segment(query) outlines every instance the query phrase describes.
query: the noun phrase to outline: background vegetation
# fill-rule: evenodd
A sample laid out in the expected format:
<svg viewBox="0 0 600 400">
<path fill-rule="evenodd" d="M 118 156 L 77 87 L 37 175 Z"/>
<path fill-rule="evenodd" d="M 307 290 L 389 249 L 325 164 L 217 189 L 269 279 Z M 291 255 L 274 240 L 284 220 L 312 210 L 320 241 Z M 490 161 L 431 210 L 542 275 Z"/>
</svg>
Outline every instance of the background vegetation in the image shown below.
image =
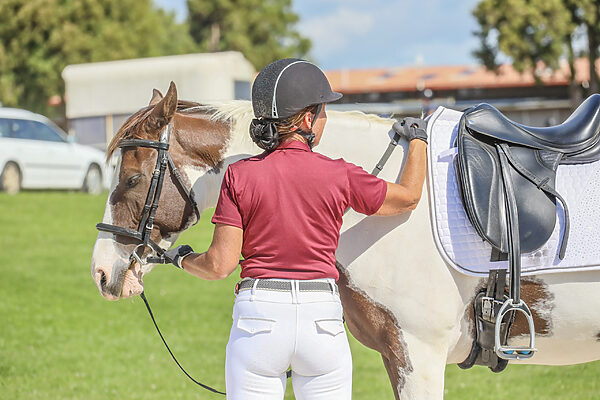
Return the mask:
<svg viewBox="0 0 600 400">
<path fill-rule="evenodd" d="M 595 64 L 599 57 L 600 35 L 600 3 L 596 0 L 481 0 L 473 12 L 480 26 L 480 30 L 475 33 L 480 40 L 480 48 L 473 53 L 487 68 L 495 70 L 498 66 L 499 59 L 509 58 L 518 71 L 532 70 L 542 74 L 547 67 L 554 71 L 560 68 L 560 61 L 568 60 L 572 85 L 572 98 L 581 95 L 575 92 L 575 58 L 584 57 L 591 60 L 589 67 L 589 94 L 597 93 L 599 89 L 599 79 Z M 540 69 L 538 63 L 542 63 L 544 68 Z"/>
<path fill-rule="evenodd" d="M 100 296 L 90 276 L 90 258 L 96 235 L 94 224 L 101 220 L 106 196 L 93 197 L 78 193 L 50 192 L 24 192 L 12 197 L 0 192 L 0 300 L 0 399 L 183 399 L 218 399 L 223 398 L 198 388 L 179 371 L 164 349 L 140 298 L 109 302 Z M 233 298 L 232 289 L 240 274 L 236 273 L 224 281 L 206 282 L 169 266 L 159 266 L 145 278 L 146 292 L 162 329 L 175 353 L 190 373 L 204 383 L 224 389 L 224 353 L 230 327 Z M 566 399 L 595 400 L 600 392 L 600 362 L 566 367 L 511 366 L 499 376 L 480 366 L 464 372 L 455 366 L 448 366 L 446 374 L 446 399 L 527 399 L 531 400 Z M 357 400 L 394 399 L 380 356 L 351 339 L 354 362 L 353 398 Z M 192 244 L 198 251 L 207 248 L 212 234 L 209 211 L 196 226 L 182 237 L 180 242 Z M 291 382 L 285 399 L 292 399 Z"/>
<path fill-rule="evenodd" d="M 311 41 L 300 36 L 294 27 L 299 17 L 291 11 L 291 0 L 188 0 L 189 19 L 181 23 L 177 22 L 174 15 L 155 6 L 152 0 L 1 0 L 0 5 L 0 102 L 5 106 L 24 108 L 61 120 L 64 110 L 64 83 L 60 74 L 66 65 L 73 64 L 210 51 L 239 50 L 259 69 L 277 58 L 306 55 Z M 58 107 L 48 105 L 50 98 L 61 103 Z"/>
</svg>

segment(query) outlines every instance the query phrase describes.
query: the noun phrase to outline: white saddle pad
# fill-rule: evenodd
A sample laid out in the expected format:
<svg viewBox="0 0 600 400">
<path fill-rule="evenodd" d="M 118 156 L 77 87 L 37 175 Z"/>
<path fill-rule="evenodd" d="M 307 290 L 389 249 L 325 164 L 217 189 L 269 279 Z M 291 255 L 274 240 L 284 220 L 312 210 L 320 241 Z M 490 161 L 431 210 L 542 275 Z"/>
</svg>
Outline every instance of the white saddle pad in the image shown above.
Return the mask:
<svg viewBox="0 0 600 400">
<path fill-rule="evenodd" d="M 456 151 L 452 146 L 457 134 L 457 128 L 462 112 L 439 107 L 431 117 L 428 127 L 429 140 L 428 153 L 428 180 L 434 238 L 438 249 L 445 261 L 459 271 L 469 275 L 482 276 L 488 274 L 490 268 L 508 268 L 508 261 L 490 262 L 491 246 L 482 240 L 469 221 L 464 210 L 460 196 L 453 161 Z M 558 248 L 564 225 L 564 215 L 561 205 L 557 207 L 557 223 L 552 235 L 546 244 L 534 252 L 522 254 L 522 275 L 528 275 L 555 272 L 600 269 L 600 161 L 594 163 L 575 165 L 559 165 L 557 172 L 556 190 L 565 198 L 570 214 L 570 232 L 565 256 L 563 260 L 558 259 Z"/>
</svg>

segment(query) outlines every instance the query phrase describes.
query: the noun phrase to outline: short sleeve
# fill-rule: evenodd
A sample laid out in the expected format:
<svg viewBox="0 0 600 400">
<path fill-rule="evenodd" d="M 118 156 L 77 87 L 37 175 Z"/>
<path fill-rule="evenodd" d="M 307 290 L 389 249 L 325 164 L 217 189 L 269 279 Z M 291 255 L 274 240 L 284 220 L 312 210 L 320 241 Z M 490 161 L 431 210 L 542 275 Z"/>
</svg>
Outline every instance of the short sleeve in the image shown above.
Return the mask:
<svg viewBox="0 0 600 400">
<path fill-rule="evenodd" d="M 234 186 L 234 177 L 230 167 L 228 168 L 223 179 L 215 212 L 212 219 L 212 223 L 215 224 L 219 223 L 234 226 L 243 229 L 242 218 L 240 213 Z"/>
<path fill-rule="evenodd" d="M 348 200 L 350 207 L 356 211 L 367 215 L 371 215 L 378 211 L 385 199 L 387 191 L 387 182 L 367 172 L 362 168 L 351 163 L 346 163 L 347 176 L 349 187 Z"/>
</svg>

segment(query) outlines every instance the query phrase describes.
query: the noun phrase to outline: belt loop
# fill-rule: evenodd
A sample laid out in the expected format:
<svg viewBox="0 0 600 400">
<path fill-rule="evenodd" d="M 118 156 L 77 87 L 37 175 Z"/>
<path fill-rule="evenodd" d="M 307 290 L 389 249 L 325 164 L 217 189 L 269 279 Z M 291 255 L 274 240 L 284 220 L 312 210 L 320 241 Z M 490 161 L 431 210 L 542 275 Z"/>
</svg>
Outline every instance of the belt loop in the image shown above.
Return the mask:
<svg viewBox="0 0 600 400">
<path fill-rule="evenodd" d="M 290 283 L 291 283 L 291 287 L 292 303 L 297 304 L 298 302 L 299 282 L 296 280 L 291 280 Z"/>
<path fill-rule="evenodd" d="M 333 279 L 329 279 L 328 282 L 331 288 L 332 295 L 335 299 L 336 295 L 335 286 L 335 281 L 334 283 Z"/>
<path fill-rule="evenodd" d="M 255 298 L 255 293 L 259 280 L 258 278 L 254 280 L 251 291 L 250 301 L 253 301 Z"/>
</svg>

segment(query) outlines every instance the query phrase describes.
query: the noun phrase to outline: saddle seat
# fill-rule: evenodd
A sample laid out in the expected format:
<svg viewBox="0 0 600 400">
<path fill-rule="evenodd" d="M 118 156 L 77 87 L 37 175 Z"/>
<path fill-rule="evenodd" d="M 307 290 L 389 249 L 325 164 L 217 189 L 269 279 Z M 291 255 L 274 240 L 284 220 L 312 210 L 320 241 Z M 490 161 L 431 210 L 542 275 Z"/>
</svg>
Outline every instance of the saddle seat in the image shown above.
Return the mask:
<svg viewBox="0 0 600 400">
<path fill-rule="evenodd" d="M 582 163 L 594 161 L 600 159 L 600 94 L 595 94 L 586 99 L 564 123 L 556 126 L 540 128 L 527 126 L 511 121 L 492 106 L 484 103 L 470 109 L 464 125 L 470 130 L 501 141 L 520 145 L 532 148 L 565 154 L 565 163 Z"/>
</svg>

